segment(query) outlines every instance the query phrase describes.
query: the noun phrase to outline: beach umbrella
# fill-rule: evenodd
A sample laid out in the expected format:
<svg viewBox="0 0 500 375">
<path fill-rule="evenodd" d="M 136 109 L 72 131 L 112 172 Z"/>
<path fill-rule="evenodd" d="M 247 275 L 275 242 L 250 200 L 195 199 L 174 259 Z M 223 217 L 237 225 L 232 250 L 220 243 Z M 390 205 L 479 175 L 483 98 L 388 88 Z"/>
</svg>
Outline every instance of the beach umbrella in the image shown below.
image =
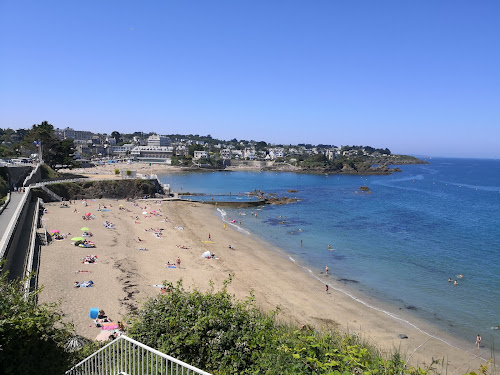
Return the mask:
<svg viewBox="0 0 500 375">
<path fill-rule="evenodd" d="M 89 213 L 86 213 L 85 216 L 91 216 L 91 215 L 90 211 Z"/>
<path fill-rule="evenodd" d="M 81 231 L 89 231 L 89 228 L 87 227 L 83 227 L 82 226 Z"/>
<path fill-rule="evenodd" d="M 60 231 L 58 230 L 51 230 L 50 233 L 60 233 Z"/>
<path fill-rule="evenodd" d="M 65 347 L 70 352 L 78 350 L 87 344 L 90 340 L 84 337 L 80 336 L 73 336 L 66 342 Z"/>
<path fill-rule="evenodd" d="M 123 207 L 125 205 L 121 204 L 120 203 L 119 207 Z"/>
<path fill-rule="evenodd" d="M 86 240 L 82 237 L 75 237 L 70 240 L 74 241 L 82 241 Z"/>
</svg>

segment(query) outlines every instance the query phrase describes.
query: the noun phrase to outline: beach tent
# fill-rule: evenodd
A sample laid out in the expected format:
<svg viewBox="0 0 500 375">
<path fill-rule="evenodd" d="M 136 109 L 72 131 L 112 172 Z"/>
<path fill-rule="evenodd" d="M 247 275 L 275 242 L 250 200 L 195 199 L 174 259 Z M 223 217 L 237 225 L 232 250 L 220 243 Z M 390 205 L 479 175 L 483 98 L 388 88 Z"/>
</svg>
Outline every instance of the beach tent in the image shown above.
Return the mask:
<svg viewBox="0 0 500 375">
<path fill-rule="evenodd" d="M 89 228 L 87 227 L 83 227 L 82 226 L 81 231 L 89 231 Z"/>
<path fill-rule="evenodd" d="M 89 311 L 89 318 L 94 319 L 96 319 L 98 315 L 99 309 L 97 308 L 91 308 Z"/>
<path fill-rule="evenodd" d="M 203 258 L 211 258 L 211 254 L 210 251 L 206 251 L 200 256 Z"/>
</svg>

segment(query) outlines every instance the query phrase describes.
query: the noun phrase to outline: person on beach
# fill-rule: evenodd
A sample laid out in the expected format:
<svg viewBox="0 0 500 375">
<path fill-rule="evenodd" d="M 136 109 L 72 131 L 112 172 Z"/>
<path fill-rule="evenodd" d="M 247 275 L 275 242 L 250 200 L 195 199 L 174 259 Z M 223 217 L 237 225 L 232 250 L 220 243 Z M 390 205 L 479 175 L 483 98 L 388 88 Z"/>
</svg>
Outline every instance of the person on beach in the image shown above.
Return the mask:
<svg viewBox="0 0 500 375">
<path fill-rule="evenodd" d="M 329 291 L 329 285 L 327 284 L 326 283 L 325 287 L 327 294 Z"/>
<path fill-rule="evenodd" d="M 211 235 L 209 232 L 208 236 L 208 240 L 211 240 Z"/>
<path fill-rule="evenodd" d="M 325 268 L 325 274 L 328 276 L 329 269 L 327 265 Z"/>
<path fill-rule="evenodd" d="M 179 257 L 178 256 L 176 260 L 177 266 L 179 269 L 180 267 L 181 261 Z"/>
<path fill-rule="evenodd" d="M 475 345 L 479 348 L 480 348 L 481 340 L 481 336 L 478 334 L 477 336 Z"/>
</svg>

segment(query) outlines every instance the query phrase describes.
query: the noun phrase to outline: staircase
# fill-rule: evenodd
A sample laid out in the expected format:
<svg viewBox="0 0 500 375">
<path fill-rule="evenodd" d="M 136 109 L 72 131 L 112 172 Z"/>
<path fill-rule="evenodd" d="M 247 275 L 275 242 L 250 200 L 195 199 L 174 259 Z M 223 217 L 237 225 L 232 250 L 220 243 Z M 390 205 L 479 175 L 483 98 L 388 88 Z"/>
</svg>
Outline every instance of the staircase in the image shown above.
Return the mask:
<svg viewBox="0 0 500 375">
<path fill-rule="evenodd" d="M 211 375 L 211 374 L 196 368 L 147 346 L 124 335 L 122 335 L 94 353 L 65 373 L 67 375 L 90 375 L 94 374 L 119 375 L 127 375 L 131 374 L 138 375 L 175 375 L 179 374 L 186 375 L 194 374 Z"/>
<path fill-rule="evenodd" d="M 57 201 L 61 201 L 64 199 L 51 190 L 44 185 L 40 185 L 39 187 L 46 192 L 54 199 Z"/>
</svg>

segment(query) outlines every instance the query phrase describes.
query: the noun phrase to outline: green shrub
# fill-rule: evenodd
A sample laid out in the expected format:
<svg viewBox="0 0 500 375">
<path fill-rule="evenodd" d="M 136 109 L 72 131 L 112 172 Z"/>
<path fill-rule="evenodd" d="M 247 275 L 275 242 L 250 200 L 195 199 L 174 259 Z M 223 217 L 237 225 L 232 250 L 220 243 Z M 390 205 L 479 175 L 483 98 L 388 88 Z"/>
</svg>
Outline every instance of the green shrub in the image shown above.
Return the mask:
<svg viewBox="0 0 500 375">
<path fill-rule="evenodd" d="M 417 370 L 405 365 L 398 353 L 388 360 L 381 358 L 376 350 L 362 343 L 357 335 L 342 335 L 335 331 L 318 332 L 306 327 L 302 329 L 277 322 L 275 317 L 278 312 L 264 313 L 256 307 L 252 293 L 246 301 L 238 301 L 225 290 L 230 279 L 225 282 L 223 289 L 216 292 L 212 289 L 205 294 L 197 290 L 190 293 L 183 289 L 182 281 L 175 286 L 167 283 L 170 292 L 148 300 L 138 312 L 129 329 L 129 334 L 132 338 L 202 369 L 217 374 L 252 374 L 256 373 L 273 374 L 341 374 L 345 373 L 374 374 L 410 374 L 417 373 L 426 374 L 427 370 Z"/>
</svg>

